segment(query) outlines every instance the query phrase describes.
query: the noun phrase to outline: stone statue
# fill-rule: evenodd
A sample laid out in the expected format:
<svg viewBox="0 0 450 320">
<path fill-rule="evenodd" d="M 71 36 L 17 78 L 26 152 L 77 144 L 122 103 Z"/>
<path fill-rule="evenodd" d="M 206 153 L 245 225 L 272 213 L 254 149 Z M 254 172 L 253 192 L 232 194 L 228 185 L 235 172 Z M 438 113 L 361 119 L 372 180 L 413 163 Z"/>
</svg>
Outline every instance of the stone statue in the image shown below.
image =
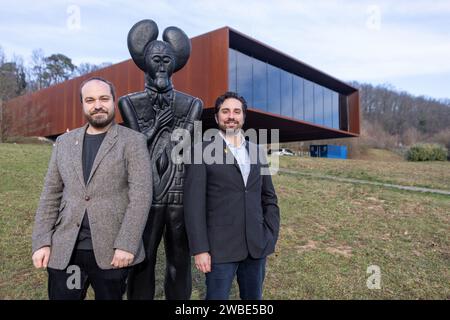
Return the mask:
<svg viewBox="0 0 450 320">
<path fill-rule="evenodd" d="M 192 286 L 191 282 L 191 260 L 184 223 L 183 208 L 183 193 L 184 165 L 172 163 L 171 154 L 172 149 L 176 143 L 171 141 L 171 133 L 177 128 L 188 129 L 192 136 L 195 121 L 200 119 L 203 107 L 202 100 L 184 93 L 174 90 L 171 79 L 171 75 L 181 69 L 187 62 L 191 52 L 191 41 L 183 31 L 175 27 L 167 27 L 162 34 L 163 41 L 156 40 L 158 36 L 158 27 L 153 20 L 143 20 L 133 25 L 128 34 L 128 47 L 132 58 L 137 66 L 145 72 L 145 87 L 144 91 L 129 94 L 119 99 L 119 109 L 126 126 L 147 135 L 148 147 L 152 161 L 153 183 L 153 200 L 147 224 L 143 235 L 146 254 L 146 261 L 132 268 L 128 280 L 128 299 L 153 299 L 155 292 L 155 267 L 158 247 L 163 235 L 166 255 L 165 294 L 166 299 L 190 299 Z"/>
</svg>

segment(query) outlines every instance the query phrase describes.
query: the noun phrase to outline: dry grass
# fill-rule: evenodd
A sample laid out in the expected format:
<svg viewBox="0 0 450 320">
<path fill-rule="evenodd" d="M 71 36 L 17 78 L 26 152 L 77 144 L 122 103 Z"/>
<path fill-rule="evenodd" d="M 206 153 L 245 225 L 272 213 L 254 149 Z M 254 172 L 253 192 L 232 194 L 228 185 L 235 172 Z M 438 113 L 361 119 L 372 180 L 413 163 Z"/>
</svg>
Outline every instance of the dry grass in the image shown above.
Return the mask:
<svg viewBox="0 0 450 320">
<path fill-rule="evenodd" d="M 266 297 L 279 299 L 450 299 L 450 288 L 448 284 L 450 277 L 448 266 L 450 261 L 449 223 L 450 197 L 425 195 L 417 193 L 396 191 L 374 187 L 339 183 L 285 175 L 280 175 L 273 178 L 277 187 L 282 215 L 282 224 L 277 253 L 270 258 L 266 286 Z M 369 265 L 378 265 L 381 269 L 381 290 L 369 290 L 365 284 L 369 275 L 366 272 Z"/>
<path fill-rule="evenodd" d="M 266 299 L 449 299 L 450 231 L 450 197 L 402 191 L 281 174 L 273 177 L 281 210 L 281 231 L 276 253 L 269 257 L 264 295 Z M 34 215 L 41 189 L 51 150 L 50 146 L 0 144 L 0 299 L 46 299 L 46 272 L 33 269 L 31 261 L 31 233 Z M 427 184 L 448 189 L 448 164 L 440 163 L 420 164 L 360 161 L 347 161 L 320 159 L 290 159 L 282 161 L 282 165 L 301 170 L 323 174 L 369 175 L 374 179 L 394 179 L 415 184 Z M 371 265 L 378 265 L 381 269 L 381 290 L 369 290 L 366 285 L 367 269 Z M 204 278 L 198 271 L 193 270 L 193 299 L 202 299 L 205 293 Z M 156 298 L 163 299 L 164 254 L 161 249 L 158 259 Z M 233 286 L 232 298 L 238 298 L 237 286 Z"/>
<path fill-rule="evenodd" d="M 298 170 L 302 172 L 351 178 L 410 186 L 434 188 L 446 190 L 450 190 L 450 162 L 446 161 L 424 162 L 409 162 L 396 160 L 390 161 L 355 160 L 349 159 L 345 160 L 339 159 L 315 158 L 303 157 L 289 157 L 285 156 L 280 158 L 280 167 Z M 374 150 L 375 153 L 379 151 Z"/>
</svg>

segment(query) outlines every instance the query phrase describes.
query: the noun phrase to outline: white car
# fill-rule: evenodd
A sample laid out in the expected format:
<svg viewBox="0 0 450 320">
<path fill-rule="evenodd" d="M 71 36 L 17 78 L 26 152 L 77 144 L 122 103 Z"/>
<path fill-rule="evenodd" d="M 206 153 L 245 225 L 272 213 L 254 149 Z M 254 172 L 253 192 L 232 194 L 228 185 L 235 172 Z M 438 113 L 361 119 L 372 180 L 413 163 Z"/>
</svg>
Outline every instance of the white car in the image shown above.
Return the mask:
<svg viewBox="0 0 450 320">
<path fill-rule="evenodd" d="M 268 151 L 268 154 L 271 155 L 282 155 L 293 156 L 295 155 L 294 152 L 289 149 L 283 148 L 279 149 L 272 149 Z"/>
</svg>

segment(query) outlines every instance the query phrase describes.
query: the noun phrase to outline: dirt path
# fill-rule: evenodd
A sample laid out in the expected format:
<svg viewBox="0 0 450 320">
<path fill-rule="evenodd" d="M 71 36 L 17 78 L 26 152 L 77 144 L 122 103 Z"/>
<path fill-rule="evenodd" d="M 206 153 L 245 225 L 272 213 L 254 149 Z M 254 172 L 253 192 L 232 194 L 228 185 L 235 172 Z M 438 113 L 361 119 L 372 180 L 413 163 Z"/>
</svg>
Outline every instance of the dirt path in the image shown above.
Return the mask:
<svg viewBox="0 0 450 320">
<path fill-rule="evenodd" d="M 450 191 L 437 189 L 409 186 L 400 185 L 385 183 L 371 181 L 359 179 L 347 178 L 333 176 L 327 175 L 321 175 L 301 172 L 289 169 L 281 168 L 280 167 L 279 172 L 284 173 L 293 174 L 311 177 L 322 179 L 334 180 L 343 182 L 364 184 L 373 185 L 404 190 L 430 193 L 446 195 L 450 195 Z"/>
</svg>

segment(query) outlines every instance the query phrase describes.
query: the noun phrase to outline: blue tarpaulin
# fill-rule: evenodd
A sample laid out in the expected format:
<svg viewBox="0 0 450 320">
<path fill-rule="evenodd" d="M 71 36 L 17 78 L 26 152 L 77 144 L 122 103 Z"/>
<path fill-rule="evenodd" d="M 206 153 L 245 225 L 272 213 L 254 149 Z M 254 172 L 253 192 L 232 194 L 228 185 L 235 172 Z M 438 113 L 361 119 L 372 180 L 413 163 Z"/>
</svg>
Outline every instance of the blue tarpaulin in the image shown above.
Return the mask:
<svg viewBox="0 0 450 320">
<path fill-rule="evenodd" d="M 343 159 L 347 159 L 347 146 L 329 145 L 310 145 L 310 156 L 313 157 L 335 158 Z"/>
</svg>

